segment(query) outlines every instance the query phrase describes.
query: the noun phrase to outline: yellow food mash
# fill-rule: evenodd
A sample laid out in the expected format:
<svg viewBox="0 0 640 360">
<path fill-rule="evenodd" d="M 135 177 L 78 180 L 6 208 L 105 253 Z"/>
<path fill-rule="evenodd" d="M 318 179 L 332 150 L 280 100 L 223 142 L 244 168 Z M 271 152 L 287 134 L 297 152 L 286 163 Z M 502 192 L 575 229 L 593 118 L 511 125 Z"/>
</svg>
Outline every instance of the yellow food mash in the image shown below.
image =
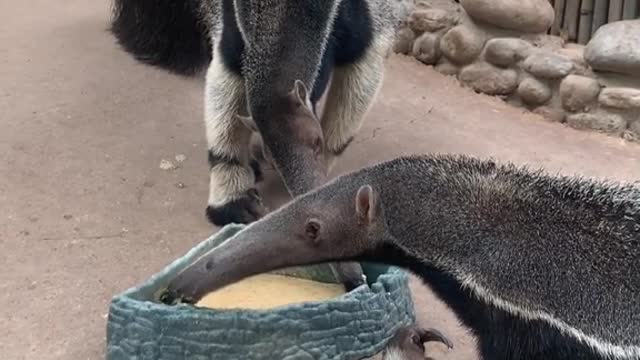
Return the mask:
<svg viewBox="0 0 640 360">
<path fill-rule="evenodd" d="M 345 293 L 343 286 L 339 284 L 330 284 L 281 275 L 267 274 L 260 274 L 230 285 L 208 294 L 198 302 L 195 306 L 217 309 L 243 308 L 248 309 L 267 309 L 297 303 L 328 300 Z"/>
</svg>

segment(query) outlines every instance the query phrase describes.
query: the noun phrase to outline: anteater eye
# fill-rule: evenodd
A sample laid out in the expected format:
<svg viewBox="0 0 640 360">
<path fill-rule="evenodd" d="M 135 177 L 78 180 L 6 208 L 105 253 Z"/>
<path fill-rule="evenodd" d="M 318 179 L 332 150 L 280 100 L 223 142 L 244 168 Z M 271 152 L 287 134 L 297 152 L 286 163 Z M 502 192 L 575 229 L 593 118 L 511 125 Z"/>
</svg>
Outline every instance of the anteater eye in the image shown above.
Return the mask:
<svg viewBox="0 0 640 360">
<path fill-rule="evenodd" d="M 318 220 L 313 219 L 309 219 L 311 220 L 308 220 L 305 226 L 305 232 L 307 237 L 312 240 L 316 240 L 319 236 L 321 226 Z"/>
</svg>

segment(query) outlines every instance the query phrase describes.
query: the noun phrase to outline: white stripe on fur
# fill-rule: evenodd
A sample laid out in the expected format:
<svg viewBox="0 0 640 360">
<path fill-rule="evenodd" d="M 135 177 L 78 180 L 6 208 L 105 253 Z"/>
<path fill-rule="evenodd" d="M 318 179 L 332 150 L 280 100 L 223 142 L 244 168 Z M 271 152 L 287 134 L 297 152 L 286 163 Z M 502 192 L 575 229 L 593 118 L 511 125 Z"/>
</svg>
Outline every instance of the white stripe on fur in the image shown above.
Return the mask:
<svg viewBox="0 0 640 360">
<path fill-rule="evenodd" d="M 223 164 L 218 164 L 212 168 L 210 174 L 209 205 L 219 206 L 235 199 L 254 185 L 254 173 L 247 167 L 249 156 L 249 144 L 251 133 L 235 116 L 240 112 L 244 112 L 246 107 L 244 82 L 241 77 L 230 72 L 221 62 L 222 55 L 217 50 L 207 71 L 205 95 L 205 121 L 207 142 L 210 150 L 215 154 L 238 160 L 243 165 Z"/>
<path fill-rule="evenodd" d="M 495 306 L 513 315 L 526 320 L 543 320 L 563 333 L 580 341 L 602 355 L 616 359 L 640 359 L 640 347 L 636 346 L 625 346 L 615 345 L 591 335 L 586 334 L 582 331 L 571 326 L 545 312 L 522 308 L 517 305 L 504 300 L 492 294 L 489 290 L 482 287 L 470 276 L 462 277 L 457 276 L 464 287 L 470 290 L 480 299 L 487 303 Z"/>
<path fill-rule="evenodd" d="M 385 34 L 378 34 L 374 39 L 371 46 L 359 62 L 349 65 L 335 68 L 321 121 L 327 150 L 327 163 L 331 169 L 335 161 L 333 154 L 358 132 L 371 105 L 376 97 L 383 82 L 386 53 L 391 44 L 391 38 Z"/>
<path fill-rule="evenodd" d="M 404 354 L 400 349 L 395 348 L 391 348 L 386 350 L 382 358 L 382 360 L 406 360 L 406 358 Z"/>
</svg>

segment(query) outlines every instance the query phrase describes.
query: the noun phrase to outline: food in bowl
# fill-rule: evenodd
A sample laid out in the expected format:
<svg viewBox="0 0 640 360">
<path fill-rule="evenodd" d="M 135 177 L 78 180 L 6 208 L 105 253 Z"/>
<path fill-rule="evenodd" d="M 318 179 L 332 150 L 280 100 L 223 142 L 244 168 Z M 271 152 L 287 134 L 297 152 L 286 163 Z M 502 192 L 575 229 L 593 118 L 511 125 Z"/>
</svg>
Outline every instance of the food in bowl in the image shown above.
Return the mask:
<svg viewBox="0 0 640 360">
<path fill-rule="evenodd" d="M 345 293 L 344 288 L 341 284 L 327 283 L 278 274 L 261 274 L 250 277 L 207 294 L 199 301 L 195 305 L 199 307 L 218 309 L 249 309 L 258 310 L 269 309 L 282 306 L 307 302 L 324 301 L 335 298 Z"/>
</svg>

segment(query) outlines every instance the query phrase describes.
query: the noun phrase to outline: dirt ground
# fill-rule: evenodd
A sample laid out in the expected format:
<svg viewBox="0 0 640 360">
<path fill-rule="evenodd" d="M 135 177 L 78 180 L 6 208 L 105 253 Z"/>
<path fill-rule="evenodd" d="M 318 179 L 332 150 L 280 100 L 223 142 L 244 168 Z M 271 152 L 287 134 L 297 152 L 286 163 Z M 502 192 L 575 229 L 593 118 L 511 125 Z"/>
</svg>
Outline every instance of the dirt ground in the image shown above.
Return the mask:
<svg viewBox="0 0 640 360">
<path fill-rule="evenodd" d="M 138 63 L 117 48 L 107 30 L 109 2 L 24 0 L 0 2 L 0 145 L 0 263 L 3 269 L 0 273 L 0 353 L 3 359 L 104 359 L 105 318 L 110 297 L 148 277 L 214 231 L 202 215 L 207 197 L 207 167 L 202 115 L 202 79 L 184 79 Z M 625 180 L 640 179 L 640 146 L 597 134 L 576 131 L 508 106 L 496 99 L 478 95 L 460 87 L 456 82 L 410 60 L 395 56 L 390 62 L 384 88 L 359 135 L 338 166 L 337 173 L 403 154 L 431 152 L 464 153 L 546 167 L 548 171 Z M 450 352 L 433 346 L 434 359 L 473 359 L 473 341 L 446 308 L 414 281 L 415 298 L 421 322 L 439 328 L 453 338 L 457 349 Z M 175 171 L 160 170 L 161 159 L 175 161 L 176 154 L 187 157 Z M 273 200 L 276 192 L 266 195 Z"/>
</svg>

